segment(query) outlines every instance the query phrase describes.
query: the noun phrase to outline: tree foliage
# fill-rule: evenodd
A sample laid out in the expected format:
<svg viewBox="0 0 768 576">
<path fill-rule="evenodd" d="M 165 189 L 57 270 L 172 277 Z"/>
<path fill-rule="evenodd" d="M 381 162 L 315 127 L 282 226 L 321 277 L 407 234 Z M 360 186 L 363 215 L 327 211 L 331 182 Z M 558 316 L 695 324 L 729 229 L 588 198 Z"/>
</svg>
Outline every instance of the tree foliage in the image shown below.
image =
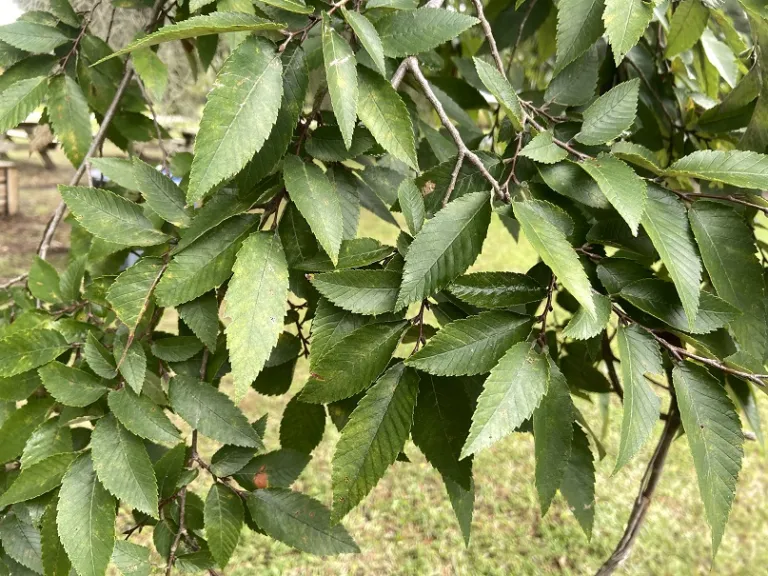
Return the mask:
<svg viewBox="0 0 768 576">
<path fill-rule="evenodd" d="M 741 415 L 762 439 L 752 391 L 767 386 L 768 338 L 765 243 L 755 235 L 768 214 L 768 13 L 756 2 L 586 0 L 396 1 L 271 0 L 240 5 L 202 0 L 113 2 L 147 21 L 144 33 L 116 52 L 91 32 L 89 12 L 76 13 L 66 0 L 55 0 L 0 30 L 0 130 L 9 130 L 38 108 L 78 172 L 58 188 L 64 201 L 52 217 L 28 274 L 0 288 L 0 573 L 104 575 L 111 564 L 124 574 L 148 574 L 157 554 L 171 571 L 215 572 L 227 566 L 247 528 L 305 552 L 325 556 L 359 551 L 342 522 L 413 443 L 443 478 L 462 533 L 469 543 L 474 498 L 473 457 L 515 432 L 534 435 L 536 484 L 544 515 L 559 491 L 589 538 L 595 519 L 595 461 L 607 453 L 578 404 L 604 395 L 619 397 L 623 414 L 615 471 L 637 456 L 665 421 L 623 540 L 600 572 L 606 574 L 627 557 L 676 433 L 688 438 L 715 555 L 734 501 L 744 443 Z M 106 138 L 133 156 L 133 144 L 167 136 L 154 111 L 168 78 L 156 48 L 165 42 L 181 42 L 196 70 L 209 68 L 216 47 L 227 55 L 208 94 L 193 152 L 177 152 L 157 169 L 141 160 L 97 158 Z M 332 502 L 324 503 L 291 488 L 323 436 L 328 414 L 341 433 L 332 462 Z M 279 427 L 280 450 L 265 452 L 265 420 L 238 406 L 245 394 L 286 395 L 298 361 L 308 361 L 310 375 L 288 402 Z M 510 251 L 521 234 L 541 258 L 527 273 L 470 270 L 482 250 Z M 45 260 L 52 238 L 65 213 L 72 228 L 72 251 L 60 272 Z M 359 225 L 362 208 L 400 230 L 394 247 L 369 237 Z M 485 243 L 491 218 L 500 218 L 511 233 L 506 246 Z M 166 311 L 179 313 L 176 334 L 157 328 Z M 150 529 L 156 554 L 127 538 Z M 105 176 L 93 186 L 80 183 L 91 164 Z M 218 449 L 210 459 L 198 452 L 199 434 Z"/>
</svg>

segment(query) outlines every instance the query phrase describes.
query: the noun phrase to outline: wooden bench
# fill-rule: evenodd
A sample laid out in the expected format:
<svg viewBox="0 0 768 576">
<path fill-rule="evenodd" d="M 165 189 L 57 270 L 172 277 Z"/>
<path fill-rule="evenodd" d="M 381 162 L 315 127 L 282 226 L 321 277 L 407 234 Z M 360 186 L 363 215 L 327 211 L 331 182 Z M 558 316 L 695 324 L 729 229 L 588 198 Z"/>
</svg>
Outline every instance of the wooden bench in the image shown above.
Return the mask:
<svg viewBox="0 0 768 576">
<path fill-rule="evenodd" d="M 7 161 L 0 161 L 0 217 L 7 217 L 15 215 L 18 211 L 19 204 L 18 185 L 18 171 L 15 163 Z"/>
</svg>

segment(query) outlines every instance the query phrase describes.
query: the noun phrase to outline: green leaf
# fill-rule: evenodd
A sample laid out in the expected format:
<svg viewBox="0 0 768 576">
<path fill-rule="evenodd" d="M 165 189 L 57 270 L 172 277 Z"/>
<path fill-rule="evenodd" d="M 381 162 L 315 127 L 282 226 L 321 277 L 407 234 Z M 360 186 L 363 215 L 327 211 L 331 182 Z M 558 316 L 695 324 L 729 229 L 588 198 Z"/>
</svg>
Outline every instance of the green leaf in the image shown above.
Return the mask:
<svg viewBox="0 0 768 576">
<path fill-rule="evenodd" d="M 180 317 L 200 341 L 212 352 L 216 351 L 219 328 L 219 321 L 218 314 L 219 304 L 215 292 L 212 291 L 204 295 L 191 301 L 177 307 L 177 311 Z"/>
<path fill-rule="evenodd" d="M 238 483 L 245 488 L 251 490 L 255 489 L 254 478 L 257 474 L 259 481 L 264 483 L 258 488 L 269 487 L 281 487 L 286 488 L 293 484 L 308 464 L 311 458 L 309 455 L 289 449 L 281 449 L 256 456 L 234 476 Z"/>
<path fill-rule="evenodd" d="M 549 379 L 548 389 L 540 404 L 533 412 L 533 428 L 535 444 L 535 479 L 542 515 L 546 514 L 556 493 L 564 478 L 571 453 L 573 436 L 574 408 L 567 381 L 551 357 L 548 357 Z"/>
<path fill-rule="evenodd" d="M 584 308 L 590 316 L 596 317 L 596 310 L 589 281 L 576 253 L 568 241 L 566 236 L 552 220 L 549 214 L 553 209 L 552 205 L 536 200 L 513 203 L 514 214 L 521 226 L 523 232 L 535 250 L 561 283 Z"/>
<path fill-rule="evenodd" d="M 25 400 L 42 384 L 36 370 L 31 370 L 9 378 L 0 378 L 0 400 L 7 402 L 16 402 Z"/>
<path fill-rule="evenodd" d="M 135 180 L 133 163 L 131 159 L 117 158 L 100 158 L 96 157 L 89 160 L 91 166 L 97 169 L 104 176 L 119 185 L 130 190 L 137 190 L 138 188 Z"/>
<path fill-rule="evenodd" d="M 22 122 L 42 103 L 47 91 L 47 78 L 42 76 L 18 81 L 2 91 L 2 98 L 0 102 L 0 131 L 4 132 L 15 127 Z"/>
<path fill-rule="evenodd" d="M 161 260 L 157 258 L 142 258 L 119 275 L 109 289 L 106 296 L 118 318 L 128 327 L 130 332 L 135 331 L 143 315 L 150 305 L 153 290 L 165 268 Z"/>
<path fill-rule="evenodd" d="M 195 142 L 195 152 L 186 199 L 191 203 L 203 199 L 213 187 L 240 171 L 263 145 L 277 119 L 283 88 L 281 59 L 273 44 L 262 38 L 249 37 L 230 55 L 218 75 L 215 86 L 209 94 Z"/>
<path fill-rule="evenodd" d="M 762 268 L 755 254 L 753 233 L 742 217 L 733 209 L 722 204 L 706 201 L 696 201 L 687 212 L 708 275 L 719 296 L 742 312 L 741 316 L 732 321 L 729 326 L 736 340 L 744 351 L 760 359 L 768 357 L 768 324 Z"/>
<path fill-rule="evenodd" d="M 345 39 L 332 28 L 329 16 L 324 13 L 322 27 L 322 45 L 327 83 L 334 114 L 348 150 L 351 146 L 353 133 L 357 118 L 358 85 L 356 68 L 357 64 L 354 53 Z"/>
<path fill-rule="evenodd" d="M 0 377 L 11 377 L 33 369 L 50 362 L 70 348 L 63 336 L 57 331 L 46 329 L 37 329 L 32 331 L 22 331 L 14 333 L 0 340 Z"/>
<path fill-rule="evenodd" d="M 564 474 L 560 490 L 577 520 L 588 538 L 591 539 L 595 510 L 595 470 L 593 456 L 589 446 L 589 441 L 585 432 L 578 424 L 573 423 L 573 438 L 570 458 Z"/>
<path fill-rule="evenodd" d="M 691 232 L 684 205 L 675 195 L 651 183 L 647 188 L 647 201 L 642 223 L 675 285 L 687 317 L 689 328 L 693 328 L 699 306 L 701 273 L 701 262 Z"/>
<path fill-rule="evenodd" d="M 613 52 L 616 66 L 620 64 L 626 54 L 636 45 L 648 26 L 653 16 L 654 4 L 641 0 L 605 0 L 605 10 L 603 16 L 606 33 Z"/>
<path fill-rule="evenodd" d="M 50 456 L 23 468 L 21 472 L 16 479 L 0 497 L 0 507 L 4 508 L 9 505 L 35 498 L 56 488 L 75 457 L 75 453 L 61 453 Z"/>
<path fill-rule="evenodd" d="M 296 156 L 290 155 L 284 159 L 283 174 L 286 188 L 292 200 L 308 223 L 313 233 L 333 263 L 337 264 L 341 241 L 343 237 L 343 219 L 338 195 L 326 176 L 318 166 L 306 163 Z"/>
<path fill-rule="evenodd" d="M 533 278 L 524 274 L 509 272 L 479 272 L 460 276 L 449 287 L 449 292 L 464 302 L 480 308 L 501 309 L 513 307 L 542 300 L 546 295 L 546 290 L 539 285 Z"/>
<path fill-rule="evenodd" d="M 695 45 L 706 27 L 709 17 L 709 9 L 699 0 L 684 0 L 678 4 L 670 21 L 667 37 L 667 44 L 664 57 L 670 59 Z"/>
<path fill-rule="evenodd" d="M 502 311 L 487 311 L 474 316 L 457 320 L 445 326 L 422 348 L 406 360 L 407 365 L 425 372 L 440 376 L 448 376 L 481 374 L 491 370 L 512 345 L 521 341 L 527 337 L 531 328 L 530 318 L 515 313 Z"/>
<path fill-rule="evenodd" d="M 110 409 L 121 425 L 133 434 L 154 443 L 175 446 L 180 440 L 180 433 L 166 415 L 161 407 L 152 402 L 148 397 L 139 395 L 127 388 L 109 392 L 108 403 Z"/>
<path fill-rule="evenodd" d="M 71 429 L 65 426 L 60 426 L 58 419 L 49 419 L 44 422 L 35 428 L 31 435 L 26 441 L 20 460 L 22 468 L 29 467 L 38 462 L 53 455 L 73 451 L 73 438 Z"/>
<path fill-rule="evenodd" d="M 187 456 L 187 447 L 184 443 L 180 443 L 173 448 L 169 450 L 155 463 L 154 468 L 155 476 L 157 480 L 159 497 L 164 501 L 176 493 L 176 487 L 181 475 Z"/>
<path fill-rule="evenodd" d="M 394 311 L 400 284 L 400 272 L 385 270 L 344 270 L 315 275 L 312 281 L 313 286 L 326 298 L 340 308 L 359 314 L 376 315 Z"/>
<path fill-rule="evenodd" d="M 471 266 L 481 251 L 490 221 L 491 209 L 488 192 L 478 192 L 465 195 L 450 203 L 427 222 L 416 236 L 407 253 L 401 288 L 399 293 L 396 307 L 398 308 L 423 299 L 443 289 Z"/>
<path fill-rule="evenodd" d="M 219 34 L 231 32 L 266 31 L 283 29 L 287 25 L 274 22 L 248 14 L 233 12 L 214 12 L 208 15 L 195 16 L 174 24 L 165 26 L 153 33 L 138 39 L 122 49 L 97 62 L 98 64 L 113 57 L 128 53 L 141 48 L 145 48 L 173 40 L 180 40 L 213 34 Z"/>
<path fill-rule="evenodd" d="M 0 428 L 0 438 L 4 439 L 0 447 L 0 464 L 6 463 L 17 458 L 21 454 L 28 440 L 36 429 L 44 420 L 53 404 L 53 400 L 49 398 L 42 399 L 31 399 L 26 404 L 12 412 L 3 422 Z"/>
<path fill-rule="evenodd" d="M 6 555 L 34 573 L 43 574 L 43 569 L 41 555 L 41 536 L 39 530 L 30 522 L 20 517 L 18 513 L 10 512 L 0 522 L 0 537 Z M 18 571 L 8 572 L 15 575 Z"/>
<path fill-rule="evenodd" d="M 60 278 L 58 273 L 52 265 L 38 256 L 36 256 L 30 269 L 27 284 L 30 293 L 36 298 L 49 303 L 56 303 L 62 301 L 60 285 Z"/>
<path fill-rule="evenodd" d="M 312 321 L 310 351 L 310 367 L 313 371 L 317 361 L 344 338 L 359 328 L 367 324 L 373 323 L 375 319 L 369 316 L 358 315 L 338 308 L 325 299 L 321 298 Z"/>
<path fill-rule="evenodd" d="M 171 307 L 191 301 L 224 283 L 230 276 L 237 252 L 253 226 L 255 219 L 252 215 L 242 215 L 233 217 L 205 234 L 184 250 L 173 257 L 155 292 L 158 304 L 164 307 Z"/>
<path fill-rule="evenodd" d="M 483 84 L 488 90 L 515 120 L 518 124 L 522 124 L 524 115 L 520 102 L 516 93 L 505 77 L 492 65 L 478 58 L 474 58 L 475 68 L 479 77 Z"/>
<path fill-rule="evenodd" d="M 159 216 L 168 222 L 180 227 L 188 227 L 191 222 L 190 210 L 185 206 L 186 202 L 183 192 L 170 178 L 138 158 L 134 158 L 133 163 L 134 176 L 137 188 L 141 193 L 149 207 Z"/>
<path fill-rule="evenodd" d="M 126 351 L 126 344 L 128 344 L 129 336 L 126 332 L 117 334 L 113 343 L 113 355 L 116 363 L 119 363 L 118 370 L 125 380 L 126 384 L 132 388 L 136 393 L 141 393 L 146 376 L 147 361 L 144 349 L 140 341 L 134 339 Z"/>
<path fill-rule="evenodd" d="M 591 207 L 603 209 L 611 207 L 609 203 L 597 184 L 592 178 L 581 169 L 577 163 L 568 161 L 550 165 L 538 164 L 536 167 L 542 179 L 551 189 L 564 196 Z"/>
<path fill-rule="evenodd" d="M 716 554 L 728 519 L 735 494 L 737 478 L 741 468 L 743 453 L 743 436 L 739 418 L 730 399 L 721 384 L 700 366 L 687 363 L 674 367 L 673 380 L 682 422 L 693 457 L 707 521 L 712 530 L 713 558 Z"/>
<path fill-rule="evenodd" d="M 392 255 L 394 248 L 380 243 L 372 238 L 355 238 L 347 240 L 342 240 L 341 247 L 339 251 L 339 261 L 335 266 L 324 252 L 319 252 L 314 256 L 290 267 L 300 270 L 313 271 L 317 272 L 366 267 L 381 261 Z"/>
<path fill-rule="evenodd" d="M 63 302 L 74 302 L 79 300 L 87 262 L 87 258 L 84 256 L 71 258 L 67 267 L 61 275 L 60 282 L 60 290 Z"/>
<path fill-rule="evenodd" d="M 169 398 L 171 406 L 175 412 L 191 426 L 202 434 L 222 443 L 263 449 L 263 445 L 259 436 L 252 428 L 243 414 L 226 395 L 210 385 L 187 376 L 179 375 L 171 379 L 169 387 Z"/>
<path fill-rule="evenodd" d="M 448 477 L 443 476 L 443 478 L 450 501 L 464 540 L 465 546 L 469 547 L 470 539 L 472 518 L 473 516 L 475 497 L 475 491 L 474 480 L 471 478 L 470 488 L 466 489 Z"/>
<path fill-rule="evenodd" d="M 737 187 L 761 189 L 768 188 L 768 156 L 748 151 L 699 150 L 680 159 L 673 164 L 668 171 L 669 175 L 692 177 L 732 185 Z"/>
<path fill-rule="evenodd" d="M 56 504 L 54 500 L 46 509 L 43 515 L 40 528 L 41 538 L 41 552 L 43 568 L 43 574 L 46 576 L 69 576 L 71 569 L 71 563 L 65 551 L 58 535 L 58 531 L 56 523 Z"/>
<path fill-rule="evenodd" d="M 557 5 L 556 59 L 555 70 L 559 72 L 583 54 L 603 35 L 604 29 L 602 18 L 604 10 L 604 0 L 564 0 Z"/>
<path fill-rule="evenodd" d="M 158 517 L 158 489 L 153 467 L 143 443 L 140 439 L 129 432 L 111 414 L 99 420 L 92 434 L 91 449 L 94 467 L 101 483 L 109 492 L 129 506 L 156 518 Z"/>
<path fill-rule="evenodd" d="M 280 425 L 280 443 L 281 447 L 309 454 L 315 449 L 322 439 L 325 427 L 326 412 L 323 406 L 301 402 L 298 398 L 294 397 L 289 401 L 284 410 Z"/>
<path fill-rule="evenodd" d="M 23 21 L 20 20 L 0 27 L 0 40 L 14 47 L 28 52 L 37 53 L 47 53 L 64 44 L 72 40 L 56 28 L 36 23 Z"/>
<path fill-rule="evenodd" d="M 52 362 L 38 369 L 39 374 L 46 389 L 58 402 L 67 406 L 84 407 L 93 403 L 107 393 L 109 389 L 102 380 L 84 371 L 63 364 L 59 362 Z"/>
<path fill-rule="evenodd" d="M 226 314 L 230 321 L 226 328 L 227 343 L 234 379 L 236 400 L 241 399 L 263 367 L 277 341 L 282 329 L 289 284 L 288 269 L 279 236 L 275 233 L 257 232 L 247 238 L 238 252 L 231 279 L 224 302 Z"/>
<path fill-rule="evenodd" d="M 74 568 L 80 576 L 104 576 L 111 557 L 115 540 L 116 501 L 100 483 L 94 472 L 90 454 L 86 453 L 74 462 L 63 479 L 57 507 L 57 519 L 58 533 L 62 544 Z"/>
<path fill-rule="evenodd" d="M 378 143 L 386 150 L 412 168 L 418 171 L 418 160 L 416 154 L 413 127 L 409 113 L 401 98 L 388 81 L 378 74 L 364 67 L 358 67 L 359 97 L 357 113 L 361 121 L 369 130 Z"/>
<path fill-rule="evenodd" d="M 419 378 L 416 372 L 399 363 L 384 373 L 369 390 L 354 410 L 349 420 L 342 430 L 333 459 L 333 505 L 331 520 L 335 525 L 367 495 L 383 476 L 389 466 L 394 463 L 409 435 L 419 387 Z"/>
<path fill-rule="evenodd" d="M 399 57 L 422 53 L 432 49 L 454 38 L 478 22 L 476 18 L 453 11 L 437 8 L 423 7 L 413 11 L 392 11 L 376 21 L 375 25 L 381 39 L 385 55 L 389 57 Z"/>
<path fill-rule="evenodd" d="M 313 131 L 311 137 L 306 141 L 305 151 L 313 157 L 324 162 L 341 162 L 358 157 L 374 147 L 375 141 L 369 131 L 361 126 L 356 125 L 349 150 L 338 126 L 328 125 L 320 127 Z M 333 180 L 334 174 L 330 169 L 327 174 L 329 178 Z M 351 176 L 350 181 L 355 182 L 355 178 Z M 342 169 L 337 174 L 345 174 Z"/>
<path fill-rule="evenodd" d="M 513 432 L 525 420 L 531 416 L 545 394 L 548 386 L 549 374 L 546 357 L 535 351 L 530 342 L 520 342 L 510 348 L 493 369 L 484 384 L 483 390 L 478 399 L 469 434 L 461 453 L 462 458 L 486 449 Z"/>
<path fill-rule="evenodd" d="M 412 179 L 404 179 L 401 183 L 398 189 L 398 201 L 410 233 L 414 236 L 420 231 L 424 223 L 425 217 L 425 206 L 423 196 Z"/>
<path fill-rule="evenodd" d="M 386 368 L 399 341 L 407 326 L 407 322 L 392 322 L 384 324 L 371 324 L 361 327 L 337 342 L 311 366 L 312 374 L 299 396 L 301 401 L 312 403 L 327 403 L 350 397 L 367 388 Z"/>
<path fill-rule="evenodd" d="M 590 316 L 583 308 L 579 308 L 563 331 L 562 336 L 567 338 L 571 338 L 577 340 L 587 340 L 600 334 L 607 327 L 611 312 L 611 302 L 609 298 L 598 293 L 594 293 L 593 297 L 596 313 L 595 317 Z"/>
<path fill-rule="evenodd" d="M 148 48 L 134 51 L 132 58 L 132 63 L 135 70 L 153 101 L 158 102 L 162 102 L 168 83 L 168 68 L 159 57 L 156 52 Z"/>
<path fill-rule="evenodd" d="M 593 98 L 598 80 L 599 58 L 596 46 L 594 45 L 578 58 L 563 68 L 548 84 L 543 100 L 567 106 L 580 106 L 589 103 Z"/>
<path fill-rule="evenodd" d="M 90 111 L 85 97 L 78 83 L 70 75 L 62 74 L 54 77 L 49 81 L 47 105 L 46 110 L 51 126 L 69 161 L 76 167 L 83 161 L 92 141 L 90 118 Z"/>
<path fill-rule="evenodd" d="M 153 246 L 165 242 L 170 237 L 156 229 L 139 206 L 107 190 L 82 187 L 58 186 L 59 191 L 65 203 L 80 225 L 93 235 L 109 242 L 127 246 Z"/>
<path fill-rule="evenodd" d="M 169 362 L 182 362 L 190 359 L 203 349 L 203 344 L 195 336 L 168 336 L 170 337 L 159 338 L 154 341 L 151 348 L 153 355 L 157 358 Z"/>
<path fill-rule="evenodd" d="M 150 550 L 146 547 L 123 540 L 116 540 L 111 560 L 123 576 L 149 576 L 152 568 L 150 561 Z"/>
<path fill-rule="evenodd" d="M 382 42 L 376 29 L 364 15 L 356 11 L 348 11 L 342 6 L 341 11 L 344 18 L 351 28 L 357 38 L 373 61 L 377 69 L 382 75 L 386 75 L 386 71 L 384 57 L 384 50 Z"/>
<path fill-rule="evenodd" d="M 642 168 L 660 176 L 664 175 L 664 171 L 659 165 L 656 153 L 642 145 L 625 141 L 618 141 L 613 144 L 611 148 L 611 154 L 629 163 Z"/>
<path fill-rule="evenodd" d="M 225 567 L 229 561 L 238 543 L 244 519 L 244 508 L 240 497 L 229 488 L 220 484 L 213 484 L 209 491 L 205 502 L 204 517 L 206 538 L 212 555 L 220 567 Z"/>
<path fill-rule="evenodd" d="M 423 194 L 427 213 L 436 213 L 442 206 L 442 202 L 452 181 L 452 174 L 458 159 L 454 156 L 440 164 L 424 172 L 416 178 L 415 183 Z M 463 162 L 458 174 L 453 191 L 450 195 L 449 201 L 473 192 L 485 192 L 489 190 L 488 182 L 475 165 L 470 162 Z M 497 179 L 501 177 L 504 166 L 500 158 L 487 152 L 479 151 L 478 156 L 489 173 Z"/>
<path fill-rule="evenodd" d="M 540 133 L 536 136 L 520 151 L 520 155 L 529 158 L 534 161 L 545 164 L 554 164 L 568 157 L 568 152 L 554 143 L 552 133 L 548 131 Z"/>
<path fill-rule="evenodd" d="M 117 374 L 116 363 L 112 353 L 95 337 L 93 332 L 89 330 L 85 344 L 83 354 L 88 365 L 97 375 L 108 380 L 114 379 Z"/>
<path fill-rule="evenodd" d="M 262 3 L 290 12 L 300 14 L 312 14 L 314 10 L 313 6 L 308 6 L 299 0 L 270 0 L 264 1 L 262 0 Z"/>
<path fill-rule="evenodd" d="M 599 145 L 615 139 L 631 127 L 635 119 L 639 94 L 639 79 L 633 79 L 616 86 L 596 99 L 584 112 L 581 130 L 575 137 L 577 141 L 587 145 Z M 639 2 L 643 0 L 631 0 Z"/>
<path fill-rule="evenodd" d="M 330 526 L 330 512 L 321 503 L 306 495 L 281 488 L 268 488 L 248 494 L 246 501 L 250 514 L 258 526 L 271 537 L 303 552 L 319 555 L 332 555 L 360 552 L 358 547 L 341 524 Z"/>
<path fill-rule="evenodd" d="M 634 170 L 621 161 L 608 154 L 601 153 L 596 159 L 584 161 L 578 164 L 596 181 L 602 192 L 612 205 L 627 223 L 634 236 L 638 234 L 639 226 L 645 207 L 647 194 L 645 181 L 636 174 Z"/>
</svg>

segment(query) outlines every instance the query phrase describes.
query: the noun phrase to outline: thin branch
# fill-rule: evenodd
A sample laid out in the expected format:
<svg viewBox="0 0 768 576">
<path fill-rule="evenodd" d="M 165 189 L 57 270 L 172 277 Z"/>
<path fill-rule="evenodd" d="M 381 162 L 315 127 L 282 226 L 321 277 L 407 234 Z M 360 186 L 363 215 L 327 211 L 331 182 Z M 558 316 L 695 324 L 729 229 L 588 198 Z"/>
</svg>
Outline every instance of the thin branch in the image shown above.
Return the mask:
<svg viewBox="0 0 768 576">
<path fill-rule="evenodd" d="M 485 16 L 483 7 L 482 0 L 472 0 L 473 5 L 474 5 L 483 30 L 496 66 L 499 72 L 506 78 L 505 69 L 494 37 L 492 31 L 491 25 Z"/>
<path fill-rule="evenodd" d="M 173 542 L 171 546 L 165 572 L 165 576 L 170 576 L 172 572 L 178 548 L 182 537 L 186 530 L 185 523 L 186 486 L 181 489 L 179 493 L 179 525 Z"/>
<path fill-rule="evenodd" d="M 694 201 L 697 199 L 713 199 L 726 201 L 758 210 L 768 215 L 768 207 L 757 204 L 741 198 L 732 194 L 724 195 L 720 195 L 708 193 L 688 193 L 675 190 L 671 190 L 681 198 L 690 201 Z"/>
<path fill-rule="evenodd" d="M 610 381 L 615 392 L 623 402 L 624 396 L 624 392 L 617 374 L 615 366 L 616 358 L 611 348 L 610 341 L 606 332 L 604 332 L 601 344 L 602 355 L 606 365 Z"/>
<path fill-rule="evenodd" d="M 456 186 L 457 181 L 464 159 L 465 155 L 463 151 L 459 151 L 456 163 L 451 175 L 451 179 L 448 187 L 447 188 L 442 201 L 442 206 L 445 207 L 448 203 L 453 192 Z"/>
<path fill-rule="evenodd" d="M 556 289 L 556 278 L 553 272 L 551 277 L 547 291 L 547 296 L 543 313 L 538 318 L 541 322 L 541 326 L 539 334 L 537 338 L 538 344 L 543 348 L 546 346 L 546 330 L 547 320 L 549 312 L 553 310 L 552 302 L 554 293 Z"/>
<path fill-rule="evenodd" d="M 158 146 L 160 149 L 162 157 L 162 168 L 164 173 L 168 173 L 168 153 L 164 145 L 162 133 L 152 101 L 144 83 L 138 75 L 136 76 L 137 82 L 143 97 L 150 111 L 156 135 Z"/>
<path fill-rule="evenodd" d="M 418 325 L 419 331 L 414 349 L 411 354 L 418 352 L 421 346 L 425 341 L 423 328 L 424 326 L 424 313 L 429 307 L 429 303 L 427 299 L 423 299 L 418 314 L 411 320 L 414 326 Z"/>
<path fill-rule="evenodd" d="M 24 273 L 1 284 L 0 285 L 0 291 L 8 288 L 14 284 L 19 283 L 24 281 L 28 278 L 29 274 L 28 273 Z"/>
</svg>

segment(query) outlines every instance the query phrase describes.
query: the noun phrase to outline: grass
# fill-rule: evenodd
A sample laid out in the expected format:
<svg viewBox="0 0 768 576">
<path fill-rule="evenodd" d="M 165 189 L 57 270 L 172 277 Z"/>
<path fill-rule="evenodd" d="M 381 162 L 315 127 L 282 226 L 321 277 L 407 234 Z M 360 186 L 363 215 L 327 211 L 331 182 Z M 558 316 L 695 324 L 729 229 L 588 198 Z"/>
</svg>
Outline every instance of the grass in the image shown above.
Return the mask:
<svg viewBox="0 0 768 576">
<path fill-rule="evenodd" d="M 611 478 L 618 443 L 621 407 L 615 398 L 610 401 L 604 443 L 609 455 L 597 464 L 596 528 L 589 542 L 559 496 L 545 518 L 540 516 L 534 483 L 533 441 L 530 435 L 513 435 L 478 456 L 475 462 L 476 502 L 471 545 L 465 548 L 440 478 L 410 442 L 405 448 L 412 463 L 396 463 L 362 504 L 345 519 L 345 524 L 360 546 L 361 555 L 322 559 L 302 554 L 260 535 L 245 531 L 226 574 L 236 576 L 259 574 L 441 574 L 592 574 L 610 553 L 622 532 L 653 445 L 649 445 L 626 467 Z M 629 575 L 708 574 L 712 566 L 709 529 L 705 522 L 693 465 L 685 437 L 674 443 L 658 490 L 630 560 L 616 573 Z M 765 573 L 768 557 L 763 543 L 768 535 L 768 508 L 763 503 L 768 466 L 759 444 L 750 441 L 745 447 L 745 458 L 732 515 L 712 573 L 726 575 Z M 18 238 L 18 222 L 0 223 L 0 277 L 9 277 L 27 269 L 46 216 L 59 199 L 51 185 L 24 187 L 35 166 L 22 169 L 22 219 L 29 237 Z M 525 240 L 515 243 L 495 216 L 482 254 L 473 268 L 524 271 L 537 259 Z M 331 501 L 331 461 L 338 434 L 329 421 L 323 441 L 294 487 L 327 503 Z M 268 449 L 277 448 L 279 419 L 287 399 L 266 397 L 251 392 L 241 406 L 252 419 L 266 412 L 270 415 L 266 441 Z M 396 231 L 366 213 L 359 228 L 367 234 L 392 243 Z M 602 428 L 602 415 L 597 405 L 576 401 L 596 430 Z M 307 375 L 306 363 L 298 365 L 293 392 L 300 388 Z M 164 319 L 164 330 L 175 326 L 173 312 Z M 204 496 L 205 479 L 199 479 L 195 490 Z M 206 441 L 201 446 L 209 455 L 216 447 Z M 137 541 L 147 541 L 151 536 L 146 530 Z M 66 232 L 58 241 L 66 245 Z"/>
</svg>

